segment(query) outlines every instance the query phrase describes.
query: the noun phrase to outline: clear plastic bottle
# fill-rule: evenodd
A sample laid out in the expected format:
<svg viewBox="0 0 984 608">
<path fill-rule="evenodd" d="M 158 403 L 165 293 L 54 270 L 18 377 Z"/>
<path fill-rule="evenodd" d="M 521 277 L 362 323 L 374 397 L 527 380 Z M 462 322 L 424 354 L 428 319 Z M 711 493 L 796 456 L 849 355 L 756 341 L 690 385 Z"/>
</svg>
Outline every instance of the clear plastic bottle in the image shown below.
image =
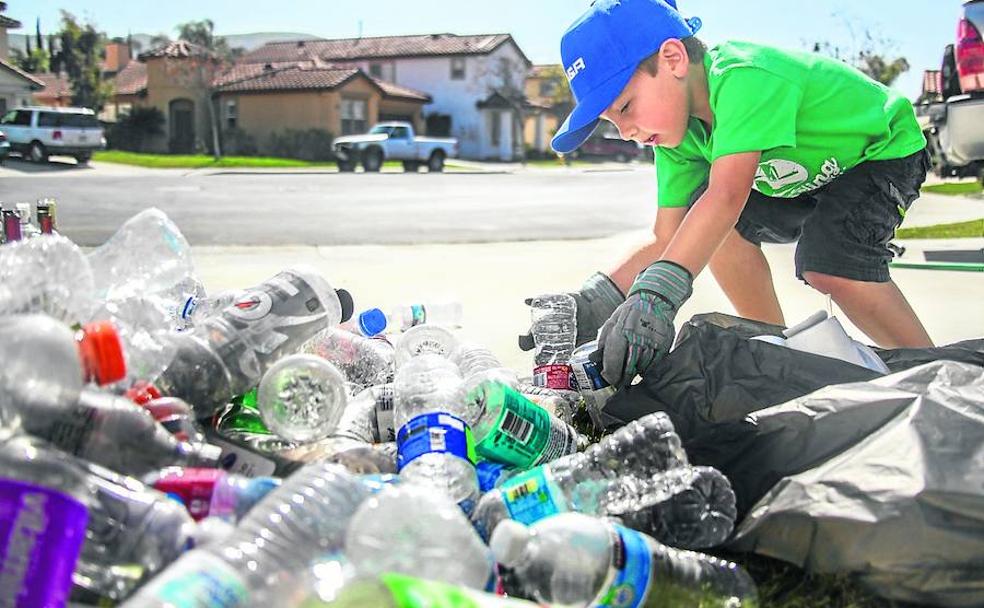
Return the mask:
<svg viewBox="0 0 984 608">
<path fill-rule="evenodd" d="M 340 369 L 348 381 L 363 388 L 392 382 L 395 356 L 394 347 L 384 340 L 367 338 L 339 328 L 331 327 L 315 336 L 305 344 L 304 350 L 328 360 Z"/>
<path fill-rule="evenodd" d="M 472 520 L 486 539 L 501 521 L 511 518 L 528 524 L 557 513 L 571 511 L 593 514 L 603 514 L 606 495 L 610 492 L 621 491 L 620 484 L 637 483 L 641 489 L 655 474 L 688 464 L 679 438 L 665 413 L 657 412 L 631 422 L 580 453 L 571 455 L 531 469 L 510 479 L 499 488 L 482 496 Z"/>
<path fill-rule="evenodd" d="M 345 556 L 361 573 L 373 575 L 394 572 L 494 592 L 496 579 L 495 563 L 490 551 L 457 505 L 446 497 L 425 488 L 402 483 L 396 486 L 386 487 L 363 503 L 352 518 L 346 535 Z"/>
<path fill-rule="evenodd" d="M 401 336 L 395 347 L 395 360 L 397 369 L 415 357 L 427 354 L 439 355 L 448 359 L 457 347 L 458 342 L 451 332 L 440 326 L 427 324 L 413 327 Z"/>
<path fill-rule="evenodd" d="M 17 213 L 19 217 L 21 225 L 22 239 L 30 239 L 38 237 L 42 235 L 40 228 L 32 222 L 32 211 L 30 203 L 16 203 Z"/>
<path fill-rule="evenodd" d="M 95 304 L 93 273 L 85 256 L 77 246 L 65 237 L 47 236 L 8 244 L 0 249 L 0 315 L 38 312 L 47 314 L 69 325 L 89 321 Z"/>
<path fill-rule="evenodd" d="M 518 387 L 520 381 L 515 371 L 504 366 L 501 362 L 490 350 L 474 342 L 461 342 L 449 357 L 458 366 L 464 381 L 466 392 L 473 389 L 483 382 L 489 380 L 498 381 L 514 388 Z"/>
<path fill-rule="evenodd" d="M 195 418 L 193 408 L 181 399 L 170 397 L 160 397 L 140 404 L 159 423 L 179 441 L 197 443 L 205 442 L 204 430 Z"/>
<path fill-rule="evenodd" d="M 393 415 L 394 401 L 394 384 L 384 384 L 366 388 L 352 397 L 338 424 L 337 434 L 369 443 L 391 442 L 396 440 Z"/>
<path fill-rule="evenodd" d="M 623 606 L 719 606 L 728 608 L 757 603 L 757 592 L 754 582 L 740 566 L 708 555 L 670 548 L 639 532 L 608 521 L 579 514 L 564 514 L 541 521 L 528 528 L 517 522 L 505 522 L 495 530 L 490 544 L 499 563 L 513 570 L 524 592 L 539 601 L 568 606 L 618 605 Z"/>
<path fill-rule="evenodd" d="M 332 581 L 325 585 L 325 592 L 319 595 L 317 582 L 313 585 L 312 596 L 303 603 L 304 608 L 425 608 L 534 608 L 541 605 L 526 601 L 478 591 L 454 585 L 393 573 L 384 573 L 377 577 L 353 577 L 346 581 L 338 591 L 338 575 L 327 577 Z"/>
<path fill-rule="evenodd" d="M 352 297 L 344 290 L 335 290 L 317 273 L 306 270 L 286 270 L 245 293 L 238 301 L 224 309 L 221 314 L 209 318 L 192 331 L 179 333 L 170 337 L 176 347 L 176 353 L 165 371 L 156 382 L 163 393 L 183 399 L 194 407 L 199 417 L 212 416 L 235 396 L 245 393 L 257 385 L 269 366 L 285 355 L 299 351 L 304 342 L 327 327 L 336 325 L 352 314 Z"/>
<path fill-rule="evenodd" d="M 0 428 L 0 510 L 5 524 L 0 527 L 0 570 L 4 582 L 0 587 L 0 606 L 62 606 L 66 604 L 72 584 L 72 576 L 85 539 L 90 489 L 84 472 L 73 463 L 69 455 L 54 449 L 39 448 L 37 440 L 24 436 L 15 436 L 9 428 Z"/>
<path fill-rule="evenodd" d="M 361 312 L 345 323 L 341 327 L 346 330 L 364 337 L 372 337 L 383 334 L 386 330 L 388 326 L 388 320 L 386 315 L 380 308 L 371 308 Z"/>
<path fill-rule="evenodd" d="M 524 469 L 536 466 L 576 452 L 579 444 L 579 435 L 575 429 L 528 399 L 509 386 L 497 381 L 484 381 L 467 394 L 466 399 L 480 414 L 472 424 L 477 452 L 486 459 L 504 463 Z"/>
<path fill-rule="evenodd" d="M 413 327 L 425 324 L 441 326 L 447 328 L 457 328 L 462 325 L 463 317 L 463 305 L 459 302 L 428 302 L 430 303 L 406 304 L 397 306 L 391 309 L 387 316 L 387 331 L 395 332 L 408 330 Z"/>
<path fill-rule="evenodd" d="M 530 303 L 532 320 L 531 332 L 535 346 L 534 384 L 548 388 L 572 391 L 573 387 L 570 359 L 575 347 L 577 331 L 577 307 L 575 299 L 570 294 L 547 294 L 532 298 Z"/>
<path fill-rule="evenodd" d="M 462 394 L 462 380 L 456 365 L 439 355 L 425 354 L 414 358 L 398 370 L 394 387 L 395 399 L 394 422 L 397 429 L 398 459 L 401 478 L 424 485 L 440 491 L 458 503 L 466 512 L 470 512 L 479 493 L 474 465 L 475 460 L 474 445 L 468 423 L 476 417 Z"/>
<path fill-rule="evenodd" d="M 316 558 L 342 551 L 349 521 L 360 505 L 370 495 L 367 487 L 338 464 L 313 463 L 305 466 L 264 498 L 238 525 L 234 534 L 225 540 L 187 553 L 149 582 L 123 605 L 133 608 L 162 608 L 174 606 L 185 608 L 211 608 L 217 605 L 229 608 L 259 605 L 281 606 L 298 579 Z"/>
<path fill-rule="evenodd" d="M 258 388 L 257 403 L 260 414 L 269 429 L 285 439 L 300 443 L 314 441 L 328 436 L 335 431 L 348 402 L 344 376 L 332 363 L 316 355 L 304 354 L 294 354 L 283 358 L 272 365 L 263 376 Z"/>
<path fill-rule="evenodd" d="M 281 485 L 281 480 L 266 476 L 251 478 L 229 473 L 221 469 L 186 467 L 168 467 L 144 477 L 142 481 L 159 491 L 180 498 L 188 512 L 196 522 L 209 517 L 219 517 L 234 522 L 240 519 L 267 494 Z"/>
<path fill-rule="evenodd" d="M 47 583 L 65 584 L 60 576 L 71 576 L 76 586 L 97 597 L 119 601 L 144 580 L 178 557 L 190 544 L 195 532 L 194 523 L 183 507 L 137 481 L 64 453 L 38 438 L 27 435 L 11 435 L 8 430 L 0 444 L 0 504 L 13 499 L 13 512 L 24 512 L 24 530 L 35 536 L 24 548 L 3 557 L 5 585 L 0 586 L 0 598 L 10 591 L 7 575 L 16 568 L 17 561 L 31 554 L 38 557 L 25 579 L 35 590 L 45 590 Z M 30 606 L 63 605 L 59 603 L 8 602 L 3 605 Z M 73 503 L 52 490 L 71 493 L 75 491 Z M 36 573 L 43 578 L 30 583 Z M 4 505 L 3 513 L 10 513 L 9 505 Z"/>
</svg>

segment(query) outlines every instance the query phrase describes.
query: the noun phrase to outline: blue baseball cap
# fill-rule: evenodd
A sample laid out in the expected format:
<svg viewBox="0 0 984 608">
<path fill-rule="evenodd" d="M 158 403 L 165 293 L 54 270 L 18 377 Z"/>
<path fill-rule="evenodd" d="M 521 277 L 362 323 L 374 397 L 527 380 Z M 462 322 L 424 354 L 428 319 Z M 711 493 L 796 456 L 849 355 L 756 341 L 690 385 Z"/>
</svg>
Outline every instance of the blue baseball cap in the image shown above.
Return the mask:
<svg viewBox="0 0 984 608">
<path fill-rule="evenodd" d="M 677 11 L 676 0 L 597 0 L 565 33 L 561 41 L 561 53 L 564 67 L 576 105 L 552 140 L 552 148 L 559 153 L 569 153 L 581 145 L 593 132 L 599 121 L 599 117 L 615 100 L 627 84 L 640 63 L 658 50 L 666 40 L 686 38 L 695 34 L 701 27 L 701 20 L 697 17 L 686 19 Z"/>
</svg>

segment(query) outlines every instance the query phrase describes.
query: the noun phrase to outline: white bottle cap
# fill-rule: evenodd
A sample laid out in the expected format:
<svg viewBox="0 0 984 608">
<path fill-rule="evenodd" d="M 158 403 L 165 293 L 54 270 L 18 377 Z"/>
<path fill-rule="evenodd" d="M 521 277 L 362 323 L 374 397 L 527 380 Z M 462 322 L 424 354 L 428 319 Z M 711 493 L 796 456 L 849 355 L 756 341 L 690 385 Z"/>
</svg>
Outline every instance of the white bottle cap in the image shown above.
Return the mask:
<svg viewBox="0 0 984 608">
<path fill-rule="evenodd" d="M 494 530 L 490 539 L 489 546 L 495 556 L 497 562 L 507 567 L 515 567 L 520 561 L 531 533 L 528 528 L 522 524 L 510 519 L 506 519 L 499 523 Z"/>
</svg>

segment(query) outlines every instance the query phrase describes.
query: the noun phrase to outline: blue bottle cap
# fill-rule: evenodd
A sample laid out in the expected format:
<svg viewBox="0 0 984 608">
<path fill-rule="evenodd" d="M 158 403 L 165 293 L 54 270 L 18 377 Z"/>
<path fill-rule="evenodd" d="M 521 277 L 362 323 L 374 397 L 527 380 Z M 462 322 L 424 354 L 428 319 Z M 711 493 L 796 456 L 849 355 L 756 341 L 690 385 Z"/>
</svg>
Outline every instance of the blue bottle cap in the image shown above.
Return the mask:
<svg viewBox="0 0 984 608">
<path fill-rule="evenodd" d="M 387 328 L 387 320 L 384 312 L 378 308 L 373 308 L 362 312 L 359 316 L 359 325 L 360 329 L 365 336 L 371 337 L 381 333 Z"/>
</svg>

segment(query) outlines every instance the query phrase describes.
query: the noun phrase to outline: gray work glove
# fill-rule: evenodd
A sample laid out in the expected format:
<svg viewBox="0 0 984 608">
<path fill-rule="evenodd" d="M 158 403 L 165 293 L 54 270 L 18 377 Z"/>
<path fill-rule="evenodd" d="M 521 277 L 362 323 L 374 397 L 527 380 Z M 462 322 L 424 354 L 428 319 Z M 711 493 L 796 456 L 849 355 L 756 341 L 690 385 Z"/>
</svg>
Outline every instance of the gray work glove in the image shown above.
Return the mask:
<svg viewBox="0 0 984 608">
<path fill-rule="evenodd" d="M 580 290 L 569 294 L 575 299 L 577 308 L 577 332 L 576 345 L 580 345 L 597 338 L 597 333 L 602 325 L 625 299 L 625 297 L 609 276 L 597 271 L 585 281 Z M 531 332 L 527 333 L 518 337 L 519 346 L 524 352 L 534 349 L 535 345 Z M 525 304 L 530 305 L 533 299 L 526 299 Z"/>
<path fill-rule="evenodd" d="M 676 263 L 664 260 L 654 263 L 639 274 L 630 289 L 626 301 L 617 308 L 608 321 L 604 323 L 598 338 L 598 351 L 603 365 L 602 377 L 615 387 L 621 387 L 631 382 L 637 374 L 643 374 L 653 365 L 661 360 L 669 350 L 675 337 L 674 318 L 678 309 L 691 296 L 693 278 L 689 271 Z"/>
</svg>

